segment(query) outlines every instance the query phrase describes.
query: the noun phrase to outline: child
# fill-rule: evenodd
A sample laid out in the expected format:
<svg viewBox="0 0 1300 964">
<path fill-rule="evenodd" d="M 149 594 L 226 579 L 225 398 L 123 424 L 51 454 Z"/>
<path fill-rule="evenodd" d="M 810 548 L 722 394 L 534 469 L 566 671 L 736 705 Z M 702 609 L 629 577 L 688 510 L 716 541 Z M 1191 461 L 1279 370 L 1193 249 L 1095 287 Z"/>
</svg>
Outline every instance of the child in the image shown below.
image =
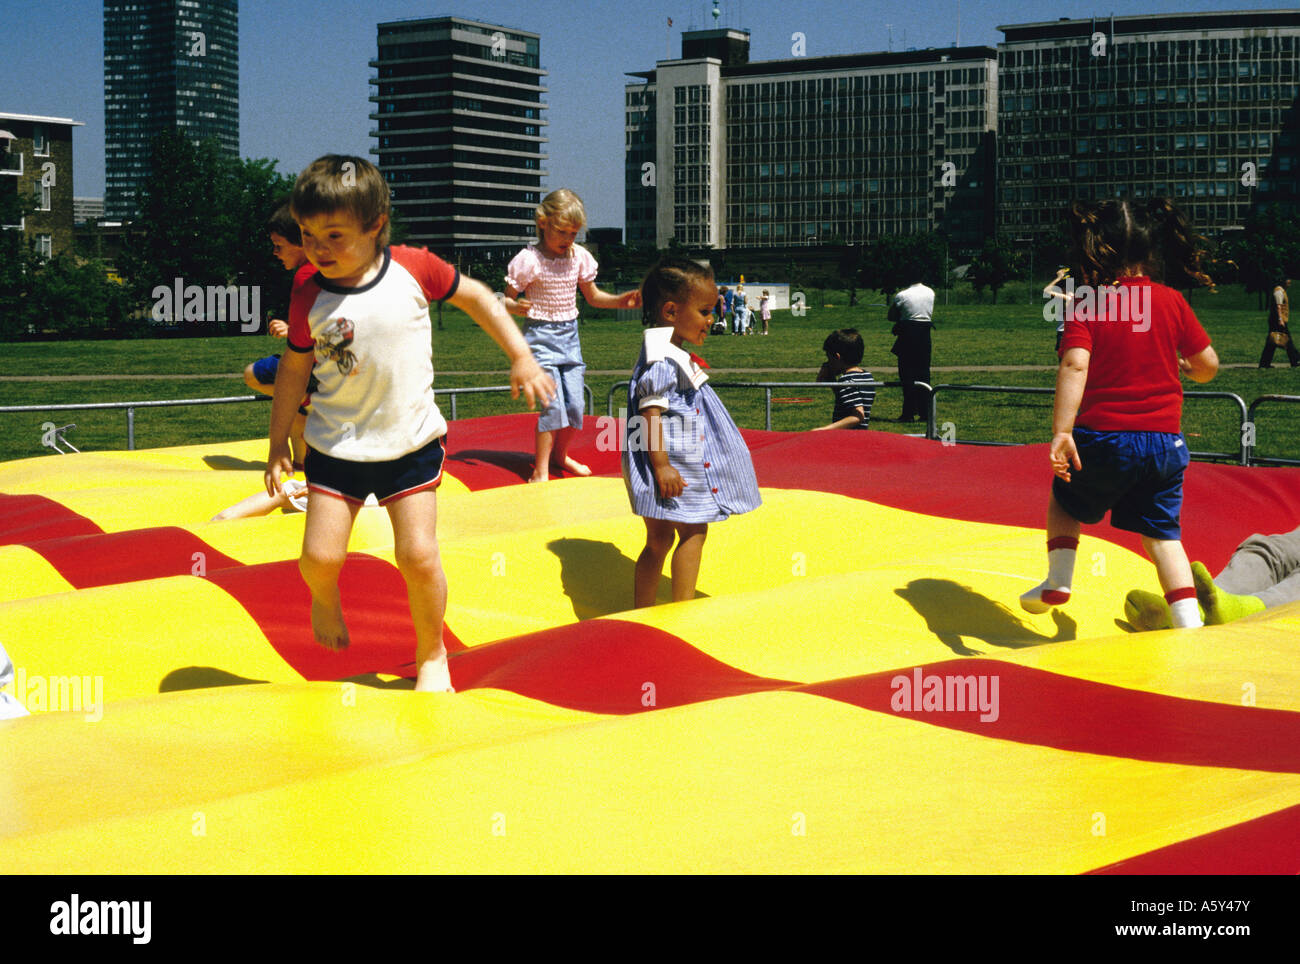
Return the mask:
<svg viewBox="0 0 1300 964">
<path fill-rule="evenodd" d="M 752 333 L 752 314 L 745 302 L 738 300 L 734 309 L 735 327 L 735 333 L 742 335 Z"/>
<path fill-rule="evenodd" d="M 771 315 L 771 298 L 769 290 L 764 290 L 760 298 L 760 314 L 763 325 L 762 335 L 769 335 L 769 323 Z"/>
<path fill-rule="evenodd" d="M 874 388 L 868 387 L 874 380 L 871 374 L 860 366 L 864 350 L 862 338 L 856 329 L 843 329 L 831 333 L 824 341 L 823 350 L 827 357 L 817 375 L 817 382 L 835 381 L 844 387 L 834 389 L 835 399 L 831 424 L 817 427 L 813 430 L 838 429 L 867 429 L 875 393 Z"/>
<path fill-rule="evenodd" d="M 616 296 L 601 291 L 594 283 L 598 265 L 590 253 L 574 241 L 586 222 L 585 210 L 577 194 L 564 188 L 550 193 L 534 211 L 539 242 L 524 249 L 510 262 L 506 274 L 506 310 L 526 317 L 529 321 L 523 336 L 539 362 L 558 388 L 557 398 L 540 413 L 537 430 L 535 467 L 530 482 L 548 481 L 550 467 L 589 477 L 591 469 L 567 455 L 570 442 L 583 423 L 585 365 L 582 359 L 577 320 L 576 291 L 580 287 L 587 302 L 596 308 L 634 308 L 640 304 L 638 291 Z"/>
<path fill-rule="evenodd" d="M 291 466 L 287 436 L 294 412 L 314 369 L 320 383 L 306 425 L 308 502 L 300 569 L 312 595 L 311 620 L 316 641 L 337 650 L 350 643 L 337 587 L 352 524 L 369 494 L 387 507 L 393 528 L 395 560 L 406 583 L 416 638 L 417 691 L 452 691 L 442 634 L 447 589 L 436 536 L 436 488 L 441 478 L 445 422 L 434 401 L 429 304 L 444 299 L 469 314 L 509 356 L 515 398 L 522 389 L 530 406 L 553 396 L 554 386 L 536 363 L 514 324 L 491 291 L 425 250 L 388 246 L 389 188 L 376 168 L 363 158 L 328 155 L 312 163 L 297 179 L 290 204 L 302 232 L 304 251 L 319 272 L 295 292 L 290 308 L 288 348 L 280 365 L 272 407 L 269 454 L 265 480 L 268 494 L 277 495 Z"/>
<path fill-rule="evenodd" d="M 1045 581 L 1019 598 L 1023 609 L 1037 614 L 1068 601 L 1081 523 L 1095 524 L 1111 509 L 1111 526 L 1139 533 L 1146 553 L 1153 561 L 1176 628 L 1202 626 L 1190 565 L 1179 537 L 1183 471 L 1190 460 L 1180 426 L 1182 399 L 1180 370 L 1199 383 L 1212 379 L 1219 364 L 1210 340 L 1180 293 L 1147 277 L 1150 270 L 1163 268 L 1163 277 L 1178 283 L 1206 283 L 1187 223 L 1171 202 L 1161 197 L 1142 207 L 1128 200 L 1073 204 L 1068 219 L 1082 288 L 1076 289 L 1065 331 L 1057 383 L 1050 460 L 1055 474 L 1047 519 L 1049 574 Z"/>
<path fill-rule="evenodd" d="M 645 332 L 642 350 L 632 374 L 622 460 L 623 473 L 633 511 L 645 520 L 646 544 L 636 561 L 634 603 L 637 608 L 653 605 L 666 556 L 678 539 L 672 562 L 672 599 L 677 602 L 694 598 L 702 550 L 709 523 L 755 509 L 762 503 L 748 449 L 720 400 L 708 385 L 702 361 L 681 348 L 684 341 L 700 346 L 708 334 L 716 296 L 711 269 L 688 259 L 666 258 L 651 270 L 641 288 L 645 324 L 657 326 Z"/>
<path fill-rule="evenodd" d="M 293 276 L 290 297 L 316 270 L 303 253 L 300 233 L 286 202 L 278 207 L 266 224 L 274 255 Z M 280 355 L 262 357 L 245 367 L 244 374 L 245 383 L 251 390 L 273 396 Z M 306 450 L 303 434 L 309 397 L 303 400 L 289 432 L 294 471 L 301 471 Z M 270 319 L 267 332 L 274 338 L 286 338 L 288 331 L 288 323 L 281 319 Z M 315 386 L 309 381 L 307 396 L 314 391 Z"/>
</svg>

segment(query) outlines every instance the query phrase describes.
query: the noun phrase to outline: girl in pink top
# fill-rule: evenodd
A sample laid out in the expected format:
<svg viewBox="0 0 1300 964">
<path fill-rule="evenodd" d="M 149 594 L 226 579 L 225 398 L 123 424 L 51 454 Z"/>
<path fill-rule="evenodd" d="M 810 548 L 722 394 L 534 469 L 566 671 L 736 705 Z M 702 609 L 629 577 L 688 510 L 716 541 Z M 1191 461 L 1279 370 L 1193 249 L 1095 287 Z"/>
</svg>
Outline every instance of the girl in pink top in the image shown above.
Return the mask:
<svg viewBox="0 0 1300 964">
<path fill-rule="evenodd" d="M 594 284 L 598 266 L 592 255 L 574 241 L 586 223 L 585 210 L 579 197 L 565 188 L 550 193 L 534 211 L 539 242 L 524 249 L 510 262 L 506 274 L 506 310 L 527 319 L 524 336 L 541 368 L 550 375 L 558 390 L 555 399 L 540 412 L 537 431 L 535 468 L 530 482 L 547 481 L 550 468 L 583 476 L 592 474 L 589 468 L 566 454 L 574 435 L 582 427 L 584 400 L 583 376 L 585 369 L 579 342 L 576 292 L 580 287 L 587 302 L 596 308 L 634 308 L 640 305 L 640 292 L 635 290 L 621 295 L 606 294 Z"/>
</svg>

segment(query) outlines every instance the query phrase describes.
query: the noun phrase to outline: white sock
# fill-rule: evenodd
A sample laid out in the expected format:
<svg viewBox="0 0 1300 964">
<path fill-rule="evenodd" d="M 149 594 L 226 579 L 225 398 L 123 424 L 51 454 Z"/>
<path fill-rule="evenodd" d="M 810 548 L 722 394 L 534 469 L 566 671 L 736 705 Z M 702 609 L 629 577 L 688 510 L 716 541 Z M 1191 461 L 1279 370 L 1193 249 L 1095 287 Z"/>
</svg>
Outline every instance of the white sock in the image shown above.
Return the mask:
<svg viewBox="0 0 1300 964">
<path fill-rule="evenodd" d="M 1198 628 L 1204 625 L 1199 608 L 1198 600 L 1194 597 L 1178 599 L 1170 604 L 1172 623 L 1175 628 Z"/>
<path fill-rule="evenodd" d="M 1048 612 L 1053 607 L 1065 604 L 1069 600 L 1078 542 L 1077 538 L 1059 537 L 1048 541 L 1049 572 L 1047 579 L 1029 591 L 1020 596 L 1020 606 L 1030 613 L 1040 614 Z"/>
</svg>

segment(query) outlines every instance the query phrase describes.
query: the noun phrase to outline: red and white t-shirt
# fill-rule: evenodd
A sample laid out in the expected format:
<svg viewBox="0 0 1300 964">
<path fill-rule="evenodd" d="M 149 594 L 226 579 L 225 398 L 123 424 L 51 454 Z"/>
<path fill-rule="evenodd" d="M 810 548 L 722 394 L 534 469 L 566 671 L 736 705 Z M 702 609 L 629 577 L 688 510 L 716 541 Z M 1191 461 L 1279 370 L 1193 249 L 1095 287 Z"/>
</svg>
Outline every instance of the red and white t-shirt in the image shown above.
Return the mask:
<svg viewBox="0 0 1300 964">
<path fill-rule="evenodd" d="M 1078 346 L 1090 352 L 1087 379 L 1076 425 L 1098 431 L 1141 431 L 1179 433 L 1183 393 L 1178 362 L 1179 355 L 1187 358 L 1200 353 L 1212 343 L 1180 292 L 1144 277 L 1121 278 L 1112 295 L 1104 288 L 1094 289 L 1096 296 L 1076 297 L 1069 308 L 1060 354 Z"/>
<path fill-rule="evenodd" d="M 353 288 L 338 287 L 317 273 L 296 289 L 291 300 L 288 341 L 290 350 L 315 353 L 314 374 L 319 382 L 303 436 L 312 448 L 336 458 L 361 462 L 390 461 L 418 449 L 446 432 L 446 423 L 434 400 L 429 303 L 448 299 L 455 292 L 460 278 L 456 269 L 426 250 L 395 246 L 385 250 L 379 274 L 367 284 Z"/>
<path fill-rule="evenodd" d="M 538 245 L 530 245 L 514 257 L 508 266 L 505 279 L 507 284 L 523 294 L 531 305 L 527 315 L 530 320 L 544 322 L 561 322 L 577 319 L 576 293 L 578 284 L 595 281 L 598 266 L 593 256 L 582 246 L 574 244 L 565 258 L 550 258 L 543 255 Z"/>
</svg>

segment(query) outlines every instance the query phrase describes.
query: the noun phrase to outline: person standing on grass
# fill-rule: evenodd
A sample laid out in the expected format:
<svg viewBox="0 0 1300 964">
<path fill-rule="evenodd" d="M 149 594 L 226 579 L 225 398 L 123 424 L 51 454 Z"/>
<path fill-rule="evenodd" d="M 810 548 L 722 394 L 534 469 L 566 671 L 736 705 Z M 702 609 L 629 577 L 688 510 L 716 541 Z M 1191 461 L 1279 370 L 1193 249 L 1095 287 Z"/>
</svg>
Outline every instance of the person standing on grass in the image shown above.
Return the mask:
<svg viewBox="0 0 1300 964">
<path fill-rule="evenodd" d="M 1289 278 L 1281 277 L 1277 282 L 1270 296 L 1268 323 L 1269 331 L 1258 367 L 1264 369 L 1271 368 L 1274 354 L 1278 347 L 1284 347 L 1292 369 L 1300 365 L 1300 353 L 1297 349 L 1289 325 L 1289 306 L 1287 291 L 1290 282 Z"/>
<path fill-rule="evenodd" d="M 769 291 L 763 290 L 760 300 L 759 311 L 763 325 L 762 335 L 769 335 L 769 323 L 771 315 L 771 299 Z"/>
<path fill-rule="evenodd" d="M 582 200 L 571 190 L 559 189 L 550 193 L 534 211 L 539 242 L 524 249 L 510 262 L 506 274 L 506 309 L 527 319 L 524 337 L 542 367 L 557 385 L 558 396 L 540 412 L 537 427 L 534 470 L 529 482 L 547 482 L 551 469 L 589 477 L 591 469 L 567 455 L 570 443 L 583 424 L 585 367 L 579 340 L 576 293 L 580 288 L 588 304 L 598 308 L 637 308 L 641 302 L 638 290 L 618 295 L 607 294 L 595 285 L 597 262 L 575 239 L 587 222 Z"/>
<path fill-rule="evenodd" d="M 897 293 L 892 300 L 887 317 L 893 324 L 892 333 L 897 337 L 890 351 L 898 357 L 899 377 L 903 385 L 903 407 L 899 422 L 908 422 L 928 418 L 929 398 L 926 390 L 917 386 L 917 382 L 930 383 L 931 338 L 935 292 L 923 283 L 918 282 Z"/>
<path fill-rule="evenodd" d="M 1180 292 L 1148 277 L 1154 265 L 1162 267 L 1164 278 L 1177 283 L 1207 284 L 1188 223 L 1170 200 L 1161 197 L 1141 206 L 1128 200 L 1073 204 L 1067 217 L 1080 281 L 1066 324 L 1057 381 L 1049 459 L 1054 475 L 1047 516 L 1048 576 L 1019 599 L 1023 610 L 1042 614 L 1069 601 L 1081 524 L 1096 524 L 1110 511 L 1112 527 L 1139 533 L 1146 555 L 1153 560 L 1174 627 L 1191 628 L 1202 626 L 1191 568 L 1181 541 L 1182 482 L 1190 458 L 1180 427 L 1183 394 L 1180 372 L 1197 382 L 1208 382 L 1218 371 L 1218 359 L 1208 337 Z"/>
<path fill-rule="evenodd" d="M 826 358 L 816 377 L 817 382 L 836 382 L 838 387 L 834 389 L 835 399 L 831 424 L 818 427 L 812 430 L 839 429 L 867 429 L 875 396 L 875 389 L 870 387 L 874 380 L 872 374 L 860 366 L 865 351 L 862 339 L 857 329 L 842 329 L 829 334 L 822 345 Z"/>
</svg>

